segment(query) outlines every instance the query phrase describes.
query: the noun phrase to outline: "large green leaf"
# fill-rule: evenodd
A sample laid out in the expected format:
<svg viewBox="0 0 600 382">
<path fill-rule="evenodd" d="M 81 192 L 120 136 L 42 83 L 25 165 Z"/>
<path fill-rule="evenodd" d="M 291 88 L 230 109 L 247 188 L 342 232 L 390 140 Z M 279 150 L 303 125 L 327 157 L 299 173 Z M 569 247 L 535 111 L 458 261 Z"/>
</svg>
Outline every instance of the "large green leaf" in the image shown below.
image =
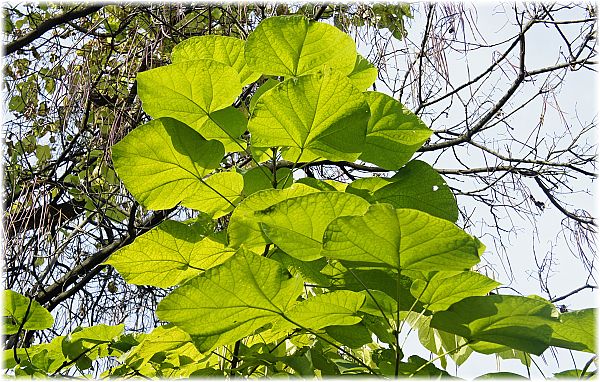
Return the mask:
<svg viewBox="0 0 600 382">
<path fill-rule="evenodd" d="M 291 186 L 294 180 L 293 178 L 292 171 L 288 168 L 280 168 L 273 174 L 272 170 L 265 166 L 258 166 L 249 170 L 243 175 L 244 181 L 244 186 L 243 193 L 248 196 L 260 190 L 277 188 L 282 189 Z M 276 187 L 273 186 L 275 182 Z"/>
<path fill-rule="evenodd" d="M 427 309 L 434 312 L 447 309 L 451 305 L 467 297 L 474 296 L 483 296 L 501 284 L 479 273 L 470 271 L 462 272 L 453 272 L 443 271 L 435 273 L 432 277 L 427 280 L 418 279 L 414 281 L 410 289 L 411 294 L 425 305 Z"/>
<path fill-rule="evenodd" d="M 377 78 L 378 74 L 378 70 L 367 60 L 359 54 L 357 54 L 354 68 L 348 77 L 355 87 L 361 90 L 365 90 L 369 87 L 373 85 Z"/>
<path fill-rule="evenodd" d="M 52 327 L 54 319 L 50 312 L 43 307 L 38 302 L 11 290 L 5 290 L 3 294 L 3 318 L 4 322 L 3 329 L 3 334 L 9 335 L 17 333 L 22 324 L 22 330 L 40 330 Z"/>
<path fill-rule="evenodd" d="M 126 363 L 138 365 L 146 362 L 157 353 L 178 348 L 188 343 L 191 343 L 192 339 L 189 334 L 177 327 L 170 325 L 157 327 L 144 337 L 140 344 L 129 352 L 126 359 Z"/>
<path fill-rule="evenodd" d="M 304 261 L 311 261 L 321 257 L 321 253 L 323 234 L 329 223 L 338 217 L 343 216 L 360 215 L 366 212 L 370 204 L 358 196 L 341 192 L 334 191 L 332 192 L 321 192 L 288 199 L 278 203 L 264 210 L 255 212 L 255 216 L 261 223 L 261 228 L 267 237 L 282 250 L 292 256 Z"/>
<path fill-rule="evenodd" d="M 550 345 L 570 349 L 594 353 L 596 350 L 596 338 L 595 334 L 596 322 L 596 309 L 591 308 L 560 314 L 560 322 L 556 322 L 551 325 L 553 330 Z"/>
<path fill-rule="evenodd" d="M 554 317 L 554 307 L 550 303 L 537 299 L 518 296 L 502 295 L 482 296 L 468 297 L 452 305 L 448 310 L 435 313 L 431 322 L 432 327 L 448 332 L 453 333 L 473 341 L 470 345 L 474 350 L 487 353 L 489 348 L 485 342 L 507 346 L 517 350 L 539 355 L 550 345 L 553 325 L 558 322 L 558 318 Z M 477 341 L 484 341 L 484 347 L 479 349 Z"/>
<path fill-rule="evenodd" d="M 362 294 L 350 291 L 336 291 L 311 297 L 304 301 L 295 305 L 285 313 L 285 317 L 300 327 L 316 330 L 329 326 L 336 325 L 353 325 L 357 323 L 361 320 L 357 313 L 363 304 L 365 299 Z"/>
<path fill-rule="evenodd" d="M 360 159 L 370 162 L 390 170 L 396 170 L 406 163 L 431 135 L 431 131 L 420 119 L 392 97 L 378 92 L 365 92 L 370 109 L 371 116 L 368 123 L 366 143 Z"/>
<path fill-rule="evenodd" d="M 235 114 L 240 112 L 235 109 L 229 107 L 241 92 L 241 87 L 238 74 L 235 70 L 225 64 L 212 60 L 204 60 L 186 61 L 165 66 L 139 73 L 137 77 L 138 93 L 143 105 L 144 111 L 154 118 L 165 117 L 170 117 L 185 123 L 201 134 L 205 139 L 216 139 L 221 141 L 229 148 L 237 147 L 235 139 L 239 137 L 240 132 L 239 119 Z M 218 113 L 222 108 L 227 110 Z"/>
<path fill-rule="evenodd" d="M 176 120 L 169 118 L 161 118 L 149 122 L 135 129 L 112 148 L 112 156 L 115 169 L 129 191 L 141 205 L 149 209 L 168 209 L 194 195 L 201 185 L 201 180 L 213 169 L 218 167 L 224 154 L 224 149 L 221 143 L 214 140 L 206 141 L 196 132 L 186 125 Z"/>
<path fill-rule="evenodd" d="M 348 74 L 353 70 L 357 53 L 353 39 L 348 35 L 333 26 L 318 22 L 311 21 L 301 16 L 283 16 L 264 19 L 248 37 L 245 49 L 245 59 L 252 70 L 268 75 L 287 76 L 299 76 L 311 73 L 321 69 L 325 66 L 338 70 L 344 75 Z"/>
<path fill-rule="evenodd" d="M 97 352 L 90 353 L 90 350 L 98 348 L 102 344 L 106 344 L 110 343 L 122 334 L 124 329 L 124 324 L 112 326 L 101 324 L 96 326 L 86 327 L 80 327 L 65 337 L 61 344 L 63 354 L 68 358 L 72 360 L 79 360 L 83 354 L 90 359 L 97 358 L 100 354 Z"/>
<path fill-rule="evenodd" d="M 242 174 L 229 171 L 217 173 L 205 179 L 197 188 L 195 192 L 183 201 L 184 206 L 205 212 L 214 219 L 221 217 L 232 211 L 241 199 L 244 186 L 244 180 Z"/>
<path fill-rule="evenodd" d="M 467 234 L 452 223 L 420 211 L 408 209 L 395 209 L 387 204 L 374 205 L 362 216 L 339 217 L 327 227 L 324 236 L 323 256 L 343 260 L 368 262 L 381 266 L 389 266 L 394 268 L 431 271 L 436 270 L 465 270 L 478 263 L 477 244 L 474 238 Z"/>
<path fill-rule="evenodd" d="M 131 244 L 114 253 L 106 262 L 114 267 L 128 283 L 140 285 L 150 285 L 164 288 L 176 285 L 206 270 L 222 263 L 232 255 L 234 251 L 217 242 L 199 235 L 195 229 L 179 222 L 173 221 L 167 221 L 139 237 Z"/>
<path fill-rule="evenodd" d="M 174 47 L 171 58 L 173 63 L 177 63 L 185 61 L 192 61 L 200 59 L 211 59 L 225 64 L 236 70 L 239 76 L 242 86 L 249 84 L 255 81 L 260 77 L 260 73 L 253 72 L 246 63 L 244 56 L 244 49 L 245 41 L 232 37 L 216 35 L 209 35 L 205 36 L 196 36 L 185 40 Z"/>
<path fill-rule="evenodd" d="M 242 201 L 234 211 L 231 216 L 228 229 L 229 245 L 234 248 L 238 248 L 243 247 L 249 250 L 261 253 L 264 249 L 266 244 L 271 242 L 264 237 L 259 226 L 260 221 L 254 216 L 255 212 L 268 208 L 279 202 L 290 198 L 318 192 L 318 190 L 302 184 L 294 184 L 292 187 L 281 190 L 277 189 L 264 190 L 254 193 Z"/>
<path fill-rule="evenodd" d="M 367 122 L 369 115 L 369 108 L 361 92 L 351 84 L 347 78 L 331 70 L 327 70 L 319 73 L 287 80 L 265 93 L 256 104 L 248 124 L 252 145 L 256 147 L 289 147 L 283 154 L 284 158 L 291 161 L 309 161 L 319 157 L 335 160 L 356 160 L 363 148 Z"/>
<path fill-rule="evenodd" d="M 374 200 L 381 203 L 390 203 L 396 208 L 408 208 L 417 209 L 438 217 L 454 222 L 458 219 L 458 209 L 456 201 L 452 192 L 444 180 L 429 164 L 414 159 L 403 167 L 390 179 L 391 183 L 384 185 L 373 191 L 372 195 Z"/>
<path fill-rule="evenodd" d="M 300 279 L 290 278 L 289 274 L 278 262 L 247 252 L 239 252 L 224 263 L 191 280 L 174 291 L 159 303 L 157 310 L 158 319 L 176 324 L 190 334 L 204 336 L 213 336 L 232 331 L 236 334 L 234 340 L 245 336 L 283 314 L 296 302 L 296 298 L 302 293 L 303 285 Z"/>
</svg>

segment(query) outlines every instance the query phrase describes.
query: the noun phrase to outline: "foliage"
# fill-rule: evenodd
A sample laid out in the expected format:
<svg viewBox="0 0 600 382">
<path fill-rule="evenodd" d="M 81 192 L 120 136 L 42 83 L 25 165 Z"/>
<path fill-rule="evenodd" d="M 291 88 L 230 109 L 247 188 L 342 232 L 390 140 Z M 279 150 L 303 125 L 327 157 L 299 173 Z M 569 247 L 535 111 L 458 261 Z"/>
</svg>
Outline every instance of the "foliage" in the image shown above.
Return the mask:
<svg viewBox="0 0 600 382">
<path fill-rule="evenodd" d="M 111 149 L 115 172 L 142 208 L 149 210 L 167 210 L 180 205 L 200 212 L 196 218 L 182 222 L 169 219 L 111 255 L 107 262 L 130 284 L 171 288 L 156 309 L 156 316 L 165 324 L 146 334 L 123 333 L 123 326 L 100 325 L 83 328 L 49 343 L 5 351 L 6 364 L 17 375 L 46 376 L 74 367 L 85 373 L 99 357 L 116 357 L 117 365 L 105 371 L 106 376 L 178 377 L 228 375 L 257 376 L 296 375 L 304 377 L 338 375 L 449 376 L 448 372 L 435 366 L 433 361 L 450 357 L 463 363 L 472 351 L 488 354 L 516 351 L 539 355 L 552 346 L 594 353 L 594 308 L 560 314 L 551 302 L 537 296 L 502 295 L 492 292 L 500 283 L 477 272 L 484 244 L 456 225 L 459 213 L 454 196 L 439 174 L 428 163 L 410 159 L 432 134 L 423 122 L 395 99 L 374 91 L 365 91 L 375 80 L 375 68 L 357 53 L 352 38 L 335 27 L 298 16 L 268 17 L 245 40 L 215 35 L 189 38 L 173 48 L 172 64 L 139 73 L 136 86 L 145 112 L 154 119 L 132 130 Z M 397 173 L 392 177 L 365 178 L 346 184 L 301 179 L 300 172 L 316 160 L 353 161 L 360 159 Z M 8 303 L 4 315 L 11 320 L 7 334 L 51 327 L 50 313 L 37 303 L 13 291 L 5 291 Z M 439 357 L 428 361 L 410 353 L 400 339 L 406 324 L 417 329 L 422 343 Z M 256 81 L 262 85 L 252 98 L 250 111 L 234 104 L 246 86 Z M 253 163 L 227 167 L 224 156 L 247 154 Z M 273 163 L 288 161 L 287 169 L 278 169 Z"/>
</svg>

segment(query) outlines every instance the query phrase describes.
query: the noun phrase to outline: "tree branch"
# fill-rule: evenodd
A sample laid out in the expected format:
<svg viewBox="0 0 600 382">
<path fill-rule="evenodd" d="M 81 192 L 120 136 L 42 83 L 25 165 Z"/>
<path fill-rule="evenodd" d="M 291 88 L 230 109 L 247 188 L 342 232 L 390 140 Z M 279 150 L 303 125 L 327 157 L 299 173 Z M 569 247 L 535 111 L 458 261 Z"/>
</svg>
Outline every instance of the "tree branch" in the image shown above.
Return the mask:
<svg viewBox="0 0 600 382">
<path fill-rule="evenodd" d="M 5 56 L 9 55 L 20 49 L 21 49 L 35 40 L 51 29 L 68 22 L 91 14 L 96 12 L 102 8 L 102 5 L 94 5 L 79 9 L 76 7 L 60 15 L 44 21 L 38 27 L 28 34 L 6 45 L 5 50 Z"/>
</svg>

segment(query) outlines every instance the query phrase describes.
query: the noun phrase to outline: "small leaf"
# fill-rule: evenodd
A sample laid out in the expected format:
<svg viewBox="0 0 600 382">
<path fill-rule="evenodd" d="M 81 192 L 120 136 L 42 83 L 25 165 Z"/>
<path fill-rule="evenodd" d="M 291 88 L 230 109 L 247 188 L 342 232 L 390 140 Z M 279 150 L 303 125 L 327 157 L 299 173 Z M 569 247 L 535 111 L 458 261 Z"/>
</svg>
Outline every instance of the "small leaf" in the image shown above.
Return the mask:
<svg viewBox="0 0 600 382">
<path fill-rule="evenodd" d="M 451 305 L 467 297 L 474 296 L 483 296 L 501 284 L 479 273 L 470 271 L 462 272 L 441 272 L 435 273 L 432 277 L 427 280 L 418 279 L 414 281 L 410 289 L 410 293 L 427 307 L 427 309 L 433 312 L 447 309 Z"/>
<path fill-rule="evenodd" d="M 575 350 L 584 351 L 592 353 L 596 352 L 596 338 L 595 334 L 596 322 L 596 309 L 591 308 L 560 314 L 560 322 L 556 322 L 551 325 L 553 330 L 550 345 Z"/>
<path fill-rule="evenodd" d="M 386 185 L 383 184 L 373 192 L 373 199 L 380 203 L 388 203 L 392 205 L 396 208 L 411 208 L 426 212 L 434 216 L 445 219 L 452 222 L 456 222 L 458 218 L 458 207 L 454 195 L 444 180 L 429 164 L 417 160 L 413 160 L 400 169 L 390 180 L 389 178 L 390 183 Z"/>
<path fill-rule="evenodd" d="M 377 78 L 378 74 L 378 70 L 367 60 L 359 54 L 357 54 L 354 68 L 348 77 L 353 84 L 355 86 L 360 90 L 365 90 L 374 84 Z"/>
<path fill-rule="evenodd" d="M 227 248 L 222 244 L 197 234 L 193 227 L 174 221 L 167 221 L 139 237 L 131 244 L 114 253 L 105 263 L 114 267 L 128 283 L 140 285 L 150 285 L 165 288 L 179 284 L 205 270 L 220 264 L 233 255 L 234 250 Z"/>
<path fill-rule="evenodd" d="M 469 297 L 452 305 L 448 310 L 435 313 L 431 322 L 432 327 L 448 332 L 453 333 L 473 341 L 470 345 L 474 350 L 487 353 L 491 350 L 485 343 L 490 343 L 507 346 L 517 350 L 539 355 L 549 346 L 552 333 L 552 325 L 559 321 L 553 317 L 553 306 L 547 302 L 526 297 L 503 295 L 492 295 L 490 296 L 481 296 Z M 480 348 L 477 341 L 482 341 L 484 346 Z"/>
<path fill-rule="evenodd" d="M 7 335 L 17 333 L 22 324 L 22 330 L 40 330 L 52 327 L 54 319 L 48 310 L 47 310 L 36 301 L 31 301 L 29 298 L 11 290 L 5 290 L 3 296 L 3 312 L 2 316 L 4 317 L 3 334 Z"/>
<path fill-rule="evenodd" d="M 365 96 L 370 108 L 370 118 L 368 122 L 366 142 L 360 159 L 377 165 L 390 170 L 396 170 L 409 161 L 412 156 L 430 136 L 432 132 L 419 118 L 390 96 L 377 92 L 366 92 Z"/>
<path fill-rule="evenodd" d="M 113 161 L 116 172 L 127 188 L 140 204 L 149 209 L 159 210 L 172 208 L 180 202 L 192 196 L 201 185 L 201 180 L 213 169 L 218 167 L 224 154 L 223 145 L 217 141 L 206 141 L 199 134 L 183 123 L 170 118 L 162 118 L 147 123 L 135 129 L 112 148 Z"/>
<path fill-rule="evenodd" d="M 357 323 L 361 320 L 357 313 L 364 302 L 364 296 L 358 293 L 349 291 L 336 291 L 312 297 L 294 306 L 289 310 L 285 312 L 285 317 L 301 327 L 317 330 L 328 326 L 337 325 L 353 325 Z"/>
<path fill-rule="evenodd" d="M 252 70 L 269 75 L 298 77 L 320 70 L 324 65 L 338 70 L 345 75 L 350 73 L 354 66 L 356 55 L 356 48 L 352 38 L 333 26 L 323 23 L 311 21 L 301 16 L 282 16 L 266 18 L 259 25 L 248 37 L 245 49 L 245 59 Z"/>
<path fill-rule="evenodd" d="M 251 70 L 246 63 L 244 56 L 244 49 L 245 41 L 232 37 L 217 35 L 208 35 L 206 36 L 196 36 L 185 40 L 174 47 L 172 53 L 172 62 L 177 63 L 187 61 L 192 61 L 202 59 L 209 59 L 217 61 L 230 66 L 238 72 L 242 86 L 249 84 L 255 81 L 260 77 L 260 73 L 256 73 Z"/>
</svg>

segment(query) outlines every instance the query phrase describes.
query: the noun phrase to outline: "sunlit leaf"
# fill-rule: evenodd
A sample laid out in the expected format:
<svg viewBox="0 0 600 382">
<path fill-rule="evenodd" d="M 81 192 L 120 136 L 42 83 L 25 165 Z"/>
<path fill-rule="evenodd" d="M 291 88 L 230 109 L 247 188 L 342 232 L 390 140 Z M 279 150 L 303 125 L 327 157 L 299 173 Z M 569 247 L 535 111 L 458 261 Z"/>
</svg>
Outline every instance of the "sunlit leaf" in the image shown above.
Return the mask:
<svg viewBox="0 0 600 382">
<path fill-rule="evenodd" d="M 141 205 L 149 209 L 167 209 L 192 196 L 202 184 L 201 180 L 214 169 L 218 167 L 224 153 L 223 145 L 217 141 L 206 141 L 199 134 L 183 123 L 170 118 L 162 118 L 147 123 L 135 129 L 112 148 L 113 163 L 119 176 L 129 191 Z"/>
<path fill-rule="evenodd" d="M 205 179 L 202 183 L 198 185 L 194 193 L 187 198 L 182 203 L 184 206 L 204 212 L 215 219 L 227 214 L 232 211 L 242 198 L 242 192 L 244 188 L 244 179 L 241 174 L 233 172 L 219 172 Z"/>
<path fill-rule="evenodd" d="M 268 75 L 289 76 L 301 76 L 320 70 L 324 66 L 335 68 L 345 75 L 351 72 L 355 64 L 356 50 L 353 39 L 348 35 L 333 26 L 323 23 L 311 21 L 301 16 L 283 16 L 266 18 L 259 25 L 248 37 L 245 49 L 245 58 L 251 69 Z"/>
<path fill-rule="evenodd" d="M 217 35 L 209 35 L 205 36 L 194 36 L 183 41 L 174 47 L 171 56 L 173 64 L 185 61 L 192 61 L 200 59 L 211 59 L 220 62 L 229 66 L 236 70 L 239 76 L 242 86 L 249 84 L 255 81 L 260 77 L 260 73 L 253 72 L 246 63 L 244 56 L 244 49 L 245 41 L 233 37 Z"/>
<path fill-rule="evenodd" d="M 585 309 L 564 313 L 560 315 L 560 322 L 556 322 L 551 325 L 553 330 L 552 337 L 550 343 L 553 346 L 593 353 L 596 351 L 596 337 L 595 333 L 596 325 L 596 309 L 592 308 Z"/>
<path fill-rule="evenodd" d="M 349 291 L 336 291 L 311 297 L 304 301 L 294 306 L 289 310 L 285 312 L 285 317 L 301 327 L 317 330 L 332 325 L 353 325 L 357 323 L 361 320 L 357 313 L 364 302 L 364 296 L 358 293 Z"/>
<path fill-rule="evenodd" d="M 356 60 L 354 68 L 348 77 L 355 87 L 361 90 L 365 90 L 374 84 L 377 78 L 378 74 L 378 70 L 367 60 L 359 54 L 356 56 Z"/>
<path fill-rule="evenodd" d="M 176 285 L 187 279 L 197 275 L 203 271 L 222 263 L 230 257 L 234 251 L 217 242 L 199 235 L 195 229 L 177 221 L 167 221 L 139 237 L 131 244 L 115 252 L 106 262 L 114 267 L 128 283 L 142 285 L 150 285 L 164 288 Z"/>
<path fill-rule="evenodd" d="M 52 327 L 54 319 L 50 312 L 43 307 L 38 302 L 11 290 L 5 290 L 3 293 L 3 334 L 14 334 L 18 332 L 20 327 L 23 330 L 40 330 Z"/>
</svg>

